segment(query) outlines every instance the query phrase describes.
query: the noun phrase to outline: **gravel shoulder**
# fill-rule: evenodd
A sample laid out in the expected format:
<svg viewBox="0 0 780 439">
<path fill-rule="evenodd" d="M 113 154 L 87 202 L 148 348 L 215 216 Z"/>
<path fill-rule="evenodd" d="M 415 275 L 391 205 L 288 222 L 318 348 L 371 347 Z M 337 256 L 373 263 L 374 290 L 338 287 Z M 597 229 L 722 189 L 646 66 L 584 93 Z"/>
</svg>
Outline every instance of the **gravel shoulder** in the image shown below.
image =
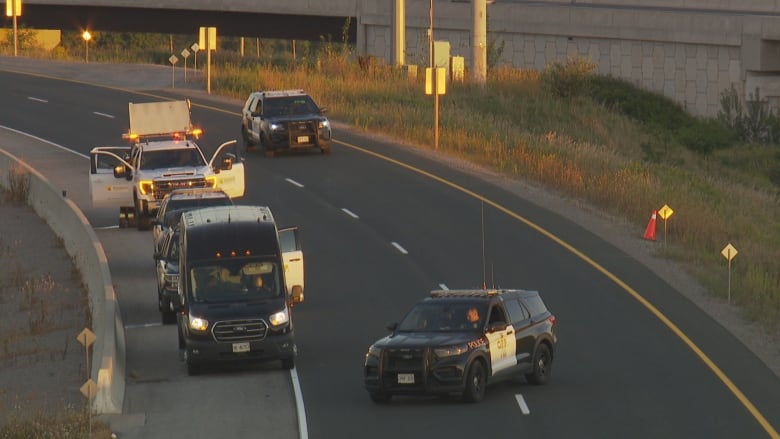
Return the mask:
<svg viewBox="0 0 780 439">
<path fill-rule="evenodd" d="M 84 293 L 76 277 L 69 257 L 47 225 L 30 208 L 0 201 L 0 299 L 0 326 L 7 335 L 0 339 L 0 427 L 8 410 L 21 404 L 44 411 L 55 404 L 77 406 L 84 401 L 78 390 L 84 379 L 84 352 L 74 338 L 86 325 L 85 312 L 72 304 L 83 304 Z M 677 265 L 654 254 L 655 246 L 641 238 L 643 229 L 603 214 L 596 209 L 538 187 L 506 178 L 468 163 L 436 156 L 438 161 L 446 160 L 453 166 L 479 175 L 559 214 L 564 215 L 641 262 L 679 291 L 728 330 L 760 358 L 776 374 L 780 378 L 780 334 L 768 334 L 755 324 L 741 317 L 740 310 L 709 294 L 700 284 Z M 171 70 L 167 67 L 147 65 L 116 65 L 75 63 L 0 56 L 0 70 L 23 72 L 130 89 L 166 89 L 173 92 Z M 50 289 L 46 303 L 59 307 L 45 314 L 46 322 L 55 329 L 40 332 L 33 338 L 18 333 L 32 326 L 36 319 L 35 294 L 24 294 L 25 282 L 13 281 L 22 278 L 34 280 L 35 288 Z M 176 79 L 176 88 L 188 88 L 187 95 L 207 97 L 198 81 L 191 81 L 184 86 L 183 76 Z M 351 129 L 346 124 L 334 123 L 337 129 Z M 412 148 L 421 154 L 434 155 L 429 151 Z M 227 98 L 214 96 L 221 101 Z"/>
</svg>

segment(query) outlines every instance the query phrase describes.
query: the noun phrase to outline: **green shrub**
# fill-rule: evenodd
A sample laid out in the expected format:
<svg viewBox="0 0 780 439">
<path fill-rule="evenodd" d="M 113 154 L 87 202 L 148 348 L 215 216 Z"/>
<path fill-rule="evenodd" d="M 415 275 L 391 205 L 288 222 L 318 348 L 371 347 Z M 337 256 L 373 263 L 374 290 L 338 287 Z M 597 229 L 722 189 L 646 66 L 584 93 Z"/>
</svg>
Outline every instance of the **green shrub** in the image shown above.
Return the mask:
<svg viewBox="0 0 780 439">
<path fill-rule="evenodd" d="M 548 64 L 541 76 L 542 85 L 543 89 L 555 96 L 561 98 L 568 98 L 585 94 L 588 83 L 597 67 L 595 63 L 588 59 L 580 57 L 569 57 L 565 63 L 555 62 Z"/>
<path fill-rule="evenodd" d="M 678 128 L 677 135 L 678 140 L 690 150 L 705 155 L 707 155 L 718 149 L 722 149 L 730 146 L 737 140 L 737 136 L 733 129 L 726 126 L 716 119 L 694 119 L 691 124 Z"/>
</svg>

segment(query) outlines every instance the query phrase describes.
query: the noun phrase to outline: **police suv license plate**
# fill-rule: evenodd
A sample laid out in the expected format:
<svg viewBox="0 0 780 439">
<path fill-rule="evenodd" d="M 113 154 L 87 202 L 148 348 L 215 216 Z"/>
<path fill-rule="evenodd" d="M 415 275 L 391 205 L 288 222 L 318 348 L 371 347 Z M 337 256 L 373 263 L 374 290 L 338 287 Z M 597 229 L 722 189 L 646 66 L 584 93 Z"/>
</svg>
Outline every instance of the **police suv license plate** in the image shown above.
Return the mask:
<svg viewBox="0 0 780 439">
<path fill-rule="evenodd" d="M 250 350 L 250 344 L 247 342 L 244 342 L 240 343 L 233 343 L 232 348 L 234 353 L 249 352 Z"/>
<path fill-rule="evenodd" d="M 297 138 L 297 142 L 300 143 L 308 143 L 309 141 L 309 136 L 298 136 Z"/>
<path fill-rule="evenodd" d="M 412 373 L 399 373 L 397 377 L 398 381 L 398 384 L 414 384 L 415 380 L 414 379 L 414 374 Z"/>
</svg>

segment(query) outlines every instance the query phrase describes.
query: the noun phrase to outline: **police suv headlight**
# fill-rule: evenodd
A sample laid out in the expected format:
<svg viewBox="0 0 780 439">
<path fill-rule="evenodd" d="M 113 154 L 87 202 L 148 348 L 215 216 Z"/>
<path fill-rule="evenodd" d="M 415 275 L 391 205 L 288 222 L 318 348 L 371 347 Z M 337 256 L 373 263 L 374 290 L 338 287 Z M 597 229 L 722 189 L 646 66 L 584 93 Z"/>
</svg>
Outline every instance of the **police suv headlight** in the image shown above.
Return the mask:
<svg viewBox="0 0 780 439">
<path fill-rule="evenodd" d="M 282 130 L 284 129 L 284 125 L 276 123 L 271 123 L 270 125 L 270 129 L 273 131 Z"/>
<path fill-rule="evenodd" d="M 327 120 L 320 120 L 318 124 L 318 128 L 322 129 L 326 128 L 329 129 L 330 127 L 330 125 L 329 120 L 325 119 Z"/>
<path fill-rule="evenodd" d="M 372 356 L 377 358 L 381 358 L 381 355 L 382 349 L 374 345 L 371 345 L 368 349 L 367 356 Z"/>
<path fill-rule="evenodd" d="M 435 355 L 440 358 L 450 357 L 453 356 L 457 356 L 465 353 L 469 350 L 468 345 L 458 345 L 436 348 L 433 350 Z"/>
<path fill-rule="evenodd" d="M 268 318 L 272 326 L 280 326 L 286 324 L 289 320 L 289 314 L 288 309 L 286 306 L 283 310 L 273 314 Z"/>
<path fill-rule="evenodd" d="M 208 328 L 209 323 L 206 319 L 199 317 L 194 316 L 191 314 L 188 315 L 189 326 L 192 330 L 200 332 L 205 332 Z"/>
</svg>

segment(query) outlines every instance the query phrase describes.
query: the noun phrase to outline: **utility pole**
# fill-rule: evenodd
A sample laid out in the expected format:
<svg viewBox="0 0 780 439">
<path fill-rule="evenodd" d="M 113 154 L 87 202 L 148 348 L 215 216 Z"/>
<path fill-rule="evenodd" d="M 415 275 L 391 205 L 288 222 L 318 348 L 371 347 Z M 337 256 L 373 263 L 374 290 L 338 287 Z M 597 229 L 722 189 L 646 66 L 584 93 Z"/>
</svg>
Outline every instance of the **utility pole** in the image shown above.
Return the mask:
<svg viewBox="0 0 780 439">
<path fill-rule="evenodd" d="M 435 46 L 434 41 L 434 0 L 430 0 L 430 26 L 429 30 L 430 48 L 429 50 L 430 54 L 430 63 L 432 75 L 432 87 L 434 99 L 434 147 L 437 151 L 439 144 L 439 102 L 437 78 L 438 76 L 434 50 Z"/>
</svg>

